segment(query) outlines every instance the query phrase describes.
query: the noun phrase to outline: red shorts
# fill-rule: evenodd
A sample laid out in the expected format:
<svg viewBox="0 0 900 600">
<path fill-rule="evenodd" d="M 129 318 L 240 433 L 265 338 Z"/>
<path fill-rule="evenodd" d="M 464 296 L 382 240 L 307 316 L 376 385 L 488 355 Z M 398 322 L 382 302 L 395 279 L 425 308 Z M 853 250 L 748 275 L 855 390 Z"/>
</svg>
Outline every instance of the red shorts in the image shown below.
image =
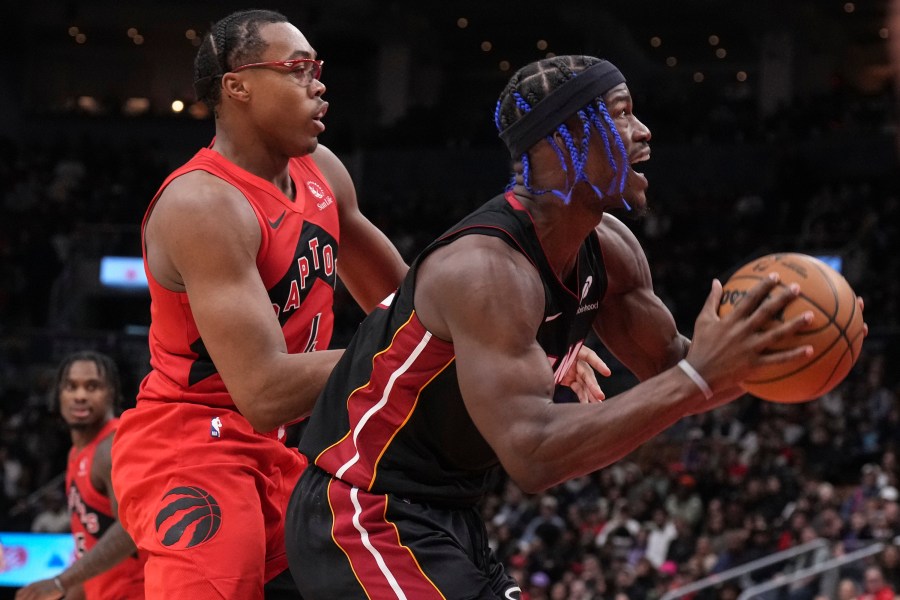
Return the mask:
<svg viewBox="0 0 900 600">
<path fill-rule="evenodd" d="M 257 433 L 237 411 L 192 404 L 142 401 L 122 415 L 113 444 L 113 485 L 119 505 L 119 519 L 139 548 L 150 555 L 145 568 L 146 600 L 262 599 L 264 583 L 288 568 L 284 545 L 284 514 L 291 494 L 307 463 L 305 457 L 272 437 Z"/>
</svg>

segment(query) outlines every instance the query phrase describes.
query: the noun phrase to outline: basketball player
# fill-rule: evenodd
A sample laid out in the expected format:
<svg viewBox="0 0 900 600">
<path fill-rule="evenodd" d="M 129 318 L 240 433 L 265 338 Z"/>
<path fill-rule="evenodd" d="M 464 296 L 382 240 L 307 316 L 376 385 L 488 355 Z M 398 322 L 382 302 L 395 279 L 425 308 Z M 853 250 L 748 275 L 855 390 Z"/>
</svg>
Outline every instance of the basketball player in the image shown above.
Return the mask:
<svg viewBox="0 0 900 600">
<path fill-rule="evenodd" d="M 58 576 L 33 583 L 17 592 L 15 600 L 45 600 L 85 598 L 89 600 L 135 600 L 143 598 L 143 569 L 146 557 L 138 554 L 136 547 L 117 519 L 117 505 L 111 482 L 111 445 L 118 422 L 113 413 L 121 397 L 120 381 L 116 364 L 108 355 L 92 351 L 83 351 L 69 355 L 60 364 L 56 381 L 56 396 L 61 416 L 68 426 L 72 441 L 66 473 L 66 491 L 71 517 L 71 527 L 75 541 L 76 561 Z"/>
<path fill-rule="evenodd" d="M 678 332 L 672 315 L 654 293 L 646 257 L 634 235 L 607 210 L 646 207 L 647 180 L 631 166 L 650 158 L 650 130 L 633 114 L 632 99 L 622 74 L 609 62 L 585 56 L 562 56 L 534 62 L 515 73 L 499 100 L 494 119 L 516 165 L 514 183 L 435 241 L 418 257 L 398 291 L 365 319 L 325 387 L 299 445 L 312 462 L 298 483 L 287 511 L 286 538 L 291 570 L 305 600 L 385 598 L 435 599 L 518 598 L 521 590 L 488 548 L 486 532 L 477 506 L 495 469 L 502 466 L 523 490 L 532 494 L 611 464 L 685 415 L 706 411 L 740 395 L 738 384 L 760 365 L 796 360 L 812 351 L 795 336 L 811 319 L 808 313 L 763 332 L 761 326 L 797 296 L 796 287 L 776 292 L 774 278 L 758 284 L 727 318 L 716 317 L 722 289 L 716 280 L 697 320 L 693 343 Z M 553 403 L 557 386 L 591 329 L 642 383 L 600 404 Z M 785 350 L 769 350 L 777 340 Z"/>
<path fill-rule="evenodd" d="M 150 337 L 151 371 L 141 384 L 136 407 L 123 415 L 113 447 L 113 482 L 119 499 L 122 524 L 149 557 L 146 567 L 146 597 L 153 600 L 246 599 L 297 597 L 287 567 L 283 538 L 283 516 L 289 494 L 307 461 L 295 449 L 283 445 L 284 425 L 308 414 L 340 352 L 328 350 L 333 325 L 332 300 L 337 275 L 366 312 L 396 288 L 407 267 L 389 240 L 360 213 L 349 173 L 337 157 L 318 142 L 327 112 L 321 62 L 305 36 L 280 13 L 253 9 L 234 13 L 215 23 L 202 42 L 195 60 L 195 84 L 199 97 L 215 112 L 215 140 L 165 180 L 146 213 L 141 232 L 152 303 Z"/>
<path fill-rule="evenodd" d="M 360 213 L 350 175 L 336 156 L 317 141 L 329 105 L 323 100 L 322 63 L 302 33 L 277 12 L 253 10 L 235 13 L 217 22 L 203 40 L 195 61 L 196 91 L 215 113 L 215 141 L 167 178 L 149 207 L 143 225 L 144 257 L 152 299 L 150 341 L 152 370 L 141 385 L 136 408 L 124 414 L 113 448 L 113 476 L 123 524 L 139 547 L 147 551 L 146 592 L 149 599 L 210 598 L 244 599 L 297 597 L 284 551 L 283 523 L 288 498 L 307 460 L 283 444 L 284 425 L 308 414 L 341 352 L 328 350 L 333 321 L 332 302 L 336 275 L 340 277 L 362 308 L 368 312 L 397 287 L 407 268 L 391 242 Z M 590 366 L 609 373 L 597 356 L 589 352 L 566 377 L 582 402 L 603 397 Z"/>
</svg>

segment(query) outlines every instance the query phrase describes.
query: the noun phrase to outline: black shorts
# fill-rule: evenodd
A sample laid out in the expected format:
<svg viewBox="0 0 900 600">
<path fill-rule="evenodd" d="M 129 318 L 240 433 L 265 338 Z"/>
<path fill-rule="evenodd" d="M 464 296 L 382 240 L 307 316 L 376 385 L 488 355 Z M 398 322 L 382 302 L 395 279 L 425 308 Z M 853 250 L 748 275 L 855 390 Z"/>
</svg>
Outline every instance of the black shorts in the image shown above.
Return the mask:
<svg viewBox="0 0 900 600">
<path fill-rule="evenodd" d="M 441 508 L 405 500 L 392 495 L 371 494 L 334 478 L 310 464 L 294 490 L 287 513 L 285 533 L 290 570 L 305 600 L 353 599 L 464 600 L 487 599 L 514 600 L 520 598 L 520 587 L 505 571 L 488 546 L 484 523 L 477 508 Z"/>
</svg>

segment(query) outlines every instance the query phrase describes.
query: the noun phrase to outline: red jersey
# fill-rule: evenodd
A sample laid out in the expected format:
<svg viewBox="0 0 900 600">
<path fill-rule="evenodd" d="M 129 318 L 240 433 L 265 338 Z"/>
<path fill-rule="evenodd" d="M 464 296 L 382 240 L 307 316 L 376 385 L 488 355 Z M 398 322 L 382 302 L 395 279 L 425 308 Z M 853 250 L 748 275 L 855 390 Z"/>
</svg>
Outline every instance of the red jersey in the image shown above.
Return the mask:
<svg viewBox="0 0 900 600">
<path fill-rule="evenodd" d="M 90 479 L 96 449 L 101 441 L 114 434 L 119 419 L 113 419 L 107 422 L 95 438 L 83 448 L 72 447 L 69 452 L 66 476 L 66 490 L 71 520 L 71 528 L 75 541 L 76 560 L 94 547 L 99 539 L 116 520 L 107 494 L 96 489 Z M 87 600 L 119 600 L 143 598 L 144 568 L 146 558 L 143 554 L 129 557 L 114 567 L 83 583 Z"/>
<path fill-rule="evenodd" d="M 204 148 L 165 180 L 147 210 L 142 233 L 153 207 L 164 189 L 176 178 L 191 171 L 202 170 L 217 176 L 237 188 L 245 197 L 256 215 L 261 233 L 261 242 L 256 263 L 283 331 L 289 353 L 296 353 L 328 348 L 333 330 L 333 301 L 339 233 L 338 208 L 332 192 L 312 158 L 307 156 L 290 159 L 289 170 L 296 192 L 296 198 L 290 199 L 273 184 L 235 165 L 213 150 Z M 138 399 L 196 403 L 217 407 L 233 408 L 234 404 L 205 347 L 194 320 L 186 293 L 167 290 L 154 279 L 148 267 L 146 249 L 144 243 L 144 264 L 148 279 L 151 298 L 151 322 L 149 337 L 151 371 L 141 384 Z"/>
</svg>

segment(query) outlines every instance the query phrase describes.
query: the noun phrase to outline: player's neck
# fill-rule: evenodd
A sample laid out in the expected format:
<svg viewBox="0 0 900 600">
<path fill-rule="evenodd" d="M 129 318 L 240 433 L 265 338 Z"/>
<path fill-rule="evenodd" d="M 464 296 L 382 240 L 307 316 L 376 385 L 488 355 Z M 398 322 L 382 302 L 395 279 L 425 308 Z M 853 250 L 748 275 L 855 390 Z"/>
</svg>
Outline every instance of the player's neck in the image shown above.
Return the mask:
<svg viewBox="0 0 900 600">
<path fill-rule="evenodd" d="M 290 180 L 288 164 L 290 159 L 286 156 L 275 155 L 266 148 L 257 140 L 241 138 L 240 143 L 236 143 L 234 137 L 219 129 L 217 133 L 212 149 L 237 166 L 273 184 L 289 197 L 293 196 L 293 187 Z"/>
<path fill-rule="evenodd" d="M 101 422 L 89 426 L 79 427 L 70 427 L 70 433 L 72 445 L 79 450 L 85 447 L 93 441 L 99 434 L 108 422 L 108 419 Z"/>
<path fill-rule="evenodd" d="M 521 186 L 515 186 L 514 193 L 532 217 L 537 234 L 551 266 L 560 278 L 564 279 L 574 267 L 578 252 L 584 241 L 599 223 L 603 213 L 597 206 L 578 198 L 573 198 L 567 203 L 550 193 L 535 196 Z"/>
</svg>

